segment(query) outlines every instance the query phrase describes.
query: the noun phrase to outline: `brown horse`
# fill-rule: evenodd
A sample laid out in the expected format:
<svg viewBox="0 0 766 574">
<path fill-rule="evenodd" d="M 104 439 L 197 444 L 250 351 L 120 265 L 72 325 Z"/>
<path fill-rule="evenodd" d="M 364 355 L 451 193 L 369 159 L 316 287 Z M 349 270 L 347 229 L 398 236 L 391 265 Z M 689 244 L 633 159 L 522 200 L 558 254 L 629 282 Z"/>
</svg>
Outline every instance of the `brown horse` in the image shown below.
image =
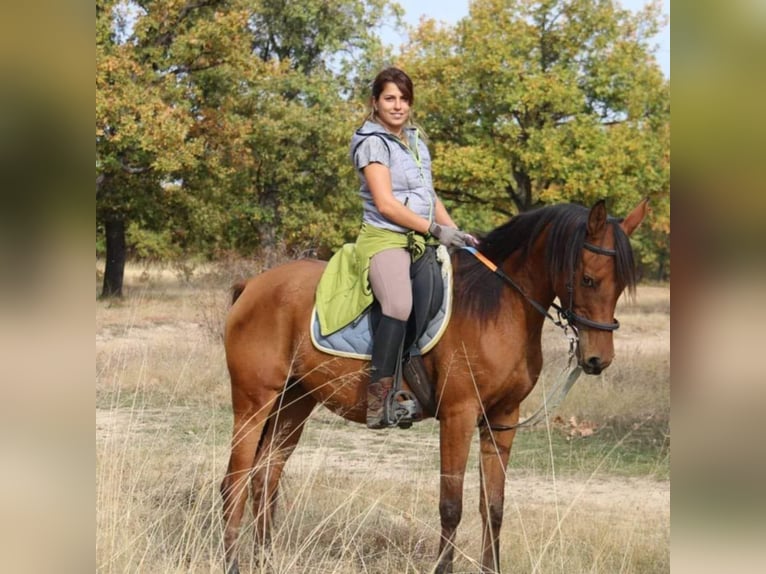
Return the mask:
<svg viewBox="0 0 766 574">
<path fill-rule="evenodd" d="M 614 308 L 624 288 L 634 292 L 636 280 L 633 256 L 628 237 L 646 216 L 647 203 L 644 199 L 623 221 L 609 218 L 602 200 L 589 209 L 574 204 L 550 206 L 516 216 L 484 237 L 479 250 L 518 286 L 514 289 L 466 250 L 453 253 L 454 291 L 452 318 L 441 340 L 424 358 L 427 370 L 436 387 L 440 433 L 440 497 L 441 539 L 436 573 L 451 573 L 456 531 L 462 512 L 463 483 L 471 439 L 480 422 L 480 467 L 482 534 L 482 572 L 496 572 L 499 568 L 499 536 L 503 514 L 506 469 L 515 431 L 502 428 L 518 422 L 520 404 L 533 388 L 542 368 L 541 334 L 545 317 L 539 310 L 548 308 L 557 296 L 579 337 L 575 356 L 585 373 L 598 374 L 613 361 Z M 231 381 L 234 421 L 232 448 L 227 473 L 222 483 L 225 555 L 229 573 L 238 573 L 237 542 L 247 497 L 247 485 L 252 482 L 256 543 L 268 542 L 278 485 L 283 467 L 299 440 L 306 419 L 318 402 L 346 419 L 365 424 L 367 365 L 364 361 L 329 356 L 313 348 L 308 332 L 316 287 L 326 264 L 316 260 L 298 260 L 274 268 L 235 287 L 234 302 L 226 322 L 225 347 Z"/>
</svg>

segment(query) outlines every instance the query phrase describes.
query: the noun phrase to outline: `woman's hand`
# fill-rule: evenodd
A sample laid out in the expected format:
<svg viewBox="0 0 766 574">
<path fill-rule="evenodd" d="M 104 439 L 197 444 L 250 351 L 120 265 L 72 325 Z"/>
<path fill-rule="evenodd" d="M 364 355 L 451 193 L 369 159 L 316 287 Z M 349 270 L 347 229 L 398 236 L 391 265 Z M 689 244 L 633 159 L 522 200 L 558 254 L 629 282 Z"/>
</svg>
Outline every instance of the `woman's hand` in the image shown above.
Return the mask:
<svg viewBox="0 0 766 574">
<path fill-rule="evenodd" d="M 469 246 L 474 247 L 478 246 L 478 240 L 471 235 L 456 228 L 443 226 L 434 222 L 429 226 L 429 233 L 438 239 L 441 244 L 447 247 L 462 247 Z"/>
</svg>

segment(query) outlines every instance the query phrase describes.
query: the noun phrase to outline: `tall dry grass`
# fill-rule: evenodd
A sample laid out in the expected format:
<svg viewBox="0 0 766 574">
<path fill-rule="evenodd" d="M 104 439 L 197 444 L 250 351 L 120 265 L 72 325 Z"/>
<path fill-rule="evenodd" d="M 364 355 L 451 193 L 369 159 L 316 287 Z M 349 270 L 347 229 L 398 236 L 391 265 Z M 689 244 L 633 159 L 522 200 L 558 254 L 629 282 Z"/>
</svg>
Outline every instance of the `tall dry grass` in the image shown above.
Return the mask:
<svg viewBox="0 0 766 574">
<path fill-rule="evenodd" d="M 130 297 L 122 303 L 97 302 L 96 448 L 97 452 L 97 568 L 99 572 L 222 572 L 219 484 L 226 467 L 231 428 L 228 382 L 219 333 L 228 304 L 228 281 L 214 272 L 189 281 L 158 271 L 130 270 Z M 504 572 L 669 572 L 668 443 L 668 289 L 640 288 L 637 305 L 621 304 L 618 315 L 623 325 L 616 335 L 618 358 L 602 376 L 581 379 L 557 412 L 565 423 L 552 423 L 518 434 L 507 481 L 506 516 L 500 541 Z M 438 495 L 438 425 L 430 420 L 405 431 L 368 431 L 317 408 L 299 446 L 285 469 L 272 545 L 265 553 L 253 550 L 251 520 L 245 520 L 241 557 L 243 573 L 361 573 L 430 572 L 435 562 L 439 536 Z M 478 467 L 474 443 L 466 479 L 463 519 L 458 532 L 455 572 L 477 572 L 479 552 Z M 566 344 L 555 331 L 545 331 L 547 370 L 525 409 L 531 411 L 563 367 Z M 570 418 L 596 426 L 593 436 L 579 436 Z M 642 464 L 627 458 L 639 452 Z"/>
</svg>

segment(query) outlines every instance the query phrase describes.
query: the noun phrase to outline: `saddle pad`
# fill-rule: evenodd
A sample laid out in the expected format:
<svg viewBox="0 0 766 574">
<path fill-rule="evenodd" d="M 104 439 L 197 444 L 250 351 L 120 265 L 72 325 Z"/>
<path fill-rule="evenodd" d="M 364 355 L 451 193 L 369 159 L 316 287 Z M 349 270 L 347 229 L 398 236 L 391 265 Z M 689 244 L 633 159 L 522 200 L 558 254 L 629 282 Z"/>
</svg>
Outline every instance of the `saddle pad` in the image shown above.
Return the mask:
<svg viewBox="0 0 766 574">
<path fill-rule="evenodd" d="M 315 306 L 311 315 L 310 335 L 313 345 L 319 350 L 332 355 L 363 360 L 371 360 L 372 336 L 369 317 L 370 309 L 366 309 L 363 314 L 346 326 L 326 336 L 321 335 L 319 321 Z M 441 337 L 448 323 L 451 312 L 452 286 L 452 269 L 449 254 L 445 246 L 439 246 L 436 251 L 436 257 L 441 266 L 441 273 L 444 284 L 444 295 L 441 306 L 434 318 L 430 321 L 424 333 L 410 351 L 411 354 L 425 354 L 434 347 Z"/>
</svg>

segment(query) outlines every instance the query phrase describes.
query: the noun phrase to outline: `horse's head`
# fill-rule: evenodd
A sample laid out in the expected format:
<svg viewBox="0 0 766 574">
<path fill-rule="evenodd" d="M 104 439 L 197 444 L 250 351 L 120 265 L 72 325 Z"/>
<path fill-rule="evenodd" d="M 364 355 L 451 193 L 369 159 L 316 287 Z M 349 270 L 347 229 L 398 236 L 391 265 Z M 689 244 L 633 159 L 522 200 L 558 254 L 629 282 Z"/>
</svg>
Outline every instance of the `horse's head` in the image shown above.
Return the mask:
<svg viewBox="0 0 766 574">
<path fill-rule="evenodd" d="M 579 335 L 579 342 L 576 352 L 578 363 L 587 374 L 598 374 L 610 365 L 614 357 L 613 332 L 619 324 L 614 317 L 615 309 L 618 299 L 626 287 L 635 288 L 635 272 L 631 249 L 628 238 L 646 216 L 648 201 L 644 199 L 623 221 L 608 219 L 604 200 L 596 203 L 590 210 L 585 231 L 584 243 L 576 242 L 582 246 L 572 253 L 571 272 L 559 276 L 555 289 L 569 322 L 575 326 Z"/>
</svg>

